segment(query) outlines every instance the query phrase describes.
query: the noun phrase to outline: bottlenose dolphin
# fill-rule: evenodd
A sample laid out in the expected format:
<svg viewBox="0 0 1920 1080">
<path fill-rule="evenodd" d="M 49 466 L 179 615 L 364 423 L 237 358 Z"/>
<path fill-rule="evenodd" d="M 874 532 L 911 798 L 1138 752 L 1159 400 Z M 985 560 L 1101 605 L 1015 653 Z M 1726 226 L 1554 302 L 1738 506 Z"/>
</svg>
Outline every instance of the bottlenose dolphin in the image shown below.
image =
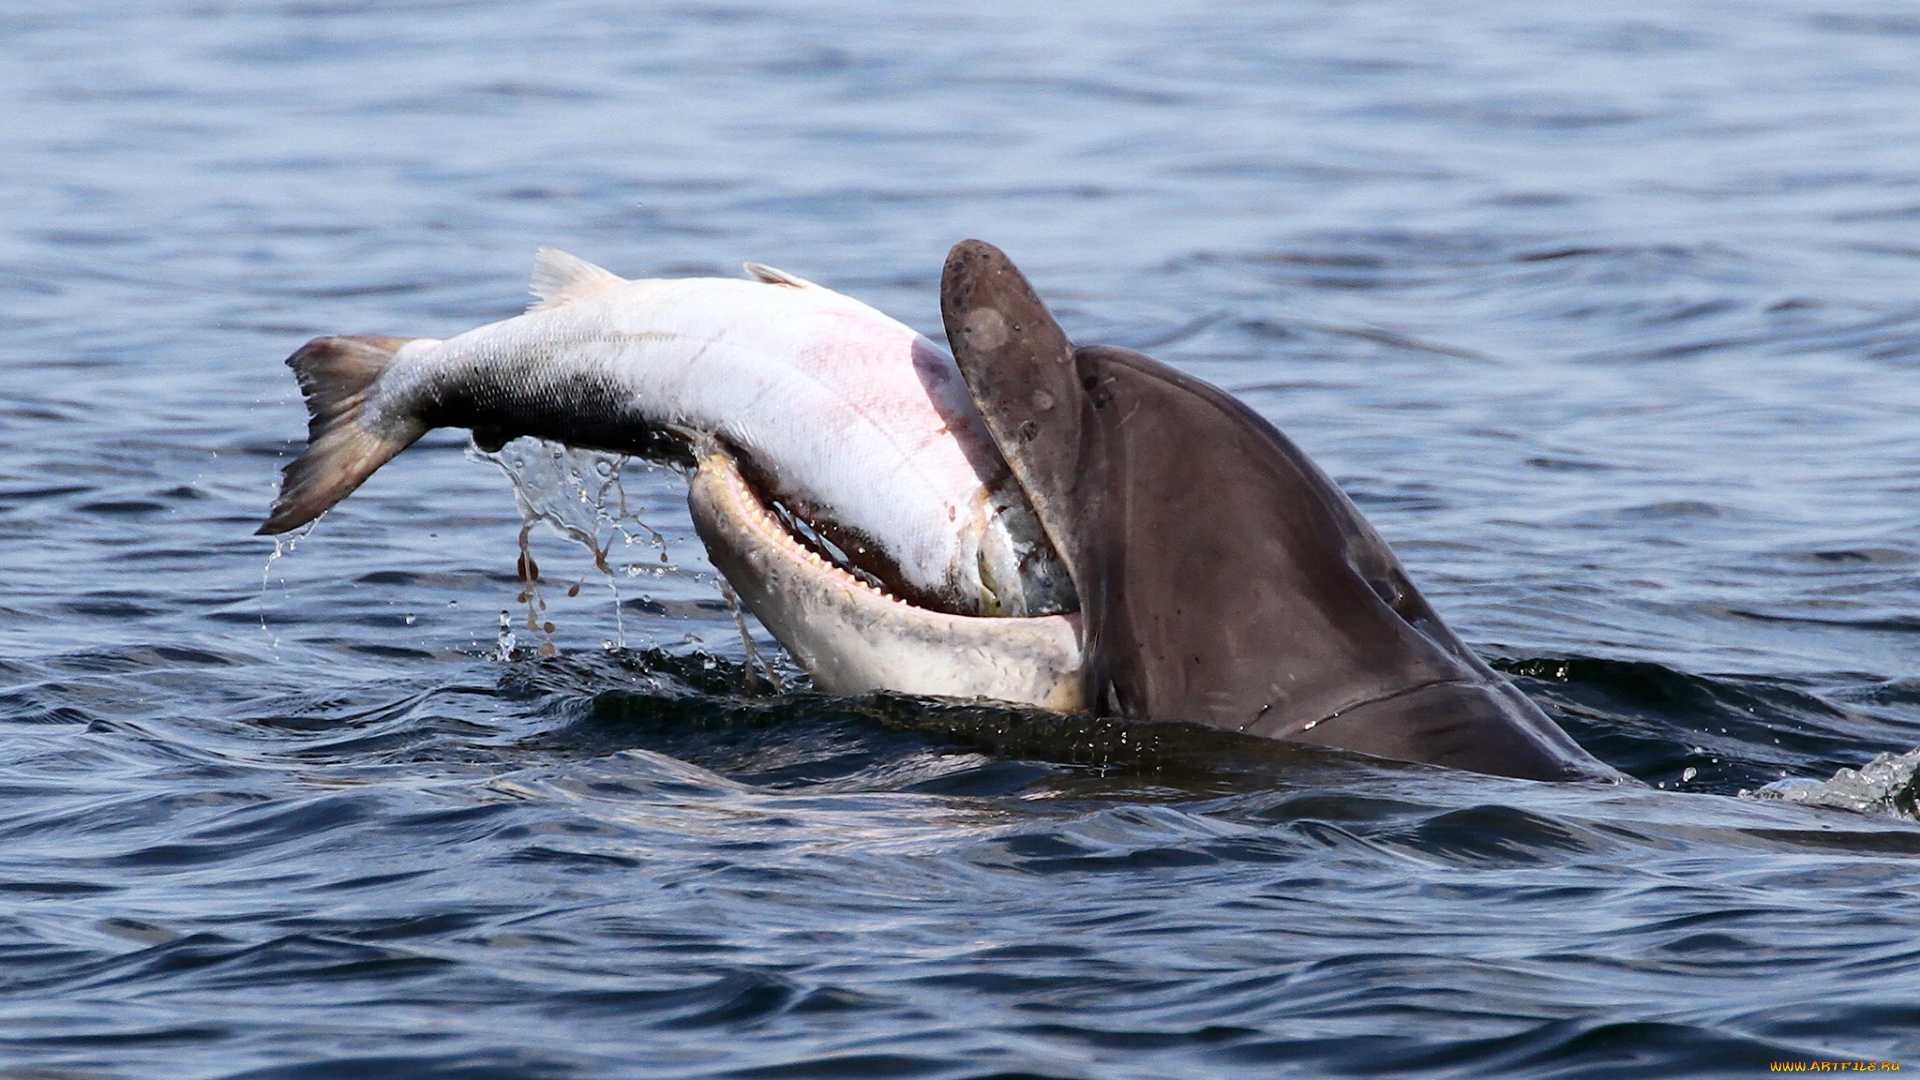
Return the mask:
<svg viewBox="0 0 1920 1080">
<path fill-rule="evenodd" d="M 1387 548 L 1336 487 L 1272 427 L 1221 391 L 1124 349 L 1074 348 L 1016 269 L 994 248 L 971 240 L 954 248 L 943 279 L 942 310 L 957 359 L 867 306 L 781 272 L 750 265 L 755 281 L 627 281 L 557 251 L 541 253 L 530 312 L 447 340 L 321 337 L 290 357 L 311 411 L 308 449 L 292 465 L 263 533 L 280 533 L 313 519 L 432 426 L 470 426 L 483 446 L 524 434 L 692 463 L 691 514 L 712 559 L 748 606 L 829 694 L 878 690 L 999 700 L 1059 711 L 1198 723 L 1481 771 L 1533 778 L 1615 778 L 1457 640 L 1425 604 Z"/>
<path fill-rule="evenodd" d="M 1401 759 L 1522 778 L 1622 780 L 1623 776 L 1586 752 L 1449 630 L 1416 589 L 1391 551 L 1337 486 L 1277 429 L 1229 394 L 1140 354 L 1115 347 L 1075 347 L 1011 261 L 990 244 L 971 239 L 953 247 L 942 274 L 942 312 L 952 352 L 989 429 L 1068 569 L 1080 601 L 1083 700 L 1098 714 L 1152 720 L 1180 720 Z"/>
</svg>

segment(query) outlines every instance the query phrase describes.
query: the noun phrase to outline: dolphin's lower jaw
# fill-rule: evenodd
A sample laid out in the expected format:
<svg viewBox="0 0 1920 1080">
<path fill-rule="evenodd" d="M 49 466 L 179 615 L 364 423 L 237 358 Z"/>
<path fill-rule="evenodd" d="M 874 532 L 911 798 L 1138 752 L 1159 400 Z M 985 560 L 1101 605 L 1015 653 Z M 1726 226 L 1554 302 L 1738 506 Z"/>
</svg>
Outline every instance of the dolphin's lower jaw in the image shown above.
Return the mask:
<svg viewBox="0 0 1920 1080">
<path fill-rule="evenodd" d="M 1402 761 L 1416 761 L 1482 773 L 1543 780 L 1591 780 L 1620 783 L 1625 776 L 1587 755 L 1525 696 L 1508 683 L 1465 679 L 1428 683 L 1352 704 L 1323 719 L 1268 729 L 1256 723 L 1245 729 L 1251 733 L 1349 750 Z"/>
<path fill-rule="evenodd" d="M 1021 618 L 980 618 L 952 615 L 915 607 L 874 589 L 804 546 L 775 518 L 726 452 L 711 448 L 703 454 L 689 485 L 691 517 L 711 559 L 746 605 L 826 693 L 848 695 L 884 690 L 919 695 L 988 699 L 1063 712 L 1083 711 L 1081 657 L 1077 614 Z"/>
</svg>

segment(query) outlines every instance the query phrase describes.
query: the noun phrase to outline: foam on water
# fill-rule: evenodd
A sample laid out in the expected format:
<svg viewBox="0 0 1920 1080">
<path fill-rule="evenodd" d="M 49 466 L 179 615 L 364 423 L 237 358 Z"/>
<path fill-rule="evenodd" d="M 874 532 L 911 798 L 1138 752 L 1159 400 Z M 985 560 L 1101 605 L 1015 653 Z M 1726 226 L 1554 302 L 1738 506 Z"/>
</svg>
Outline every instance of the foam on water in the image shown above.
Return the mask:
<svg viewBox="0 0 1920 1080">
<path fill-rule="evenodd" d="M 1881 753 L 1858 769 L 1842 768 L 1830 779 L 1821 781 L 1810 778 L 1785 778 L 1751 792 L 1752 797 L 1778 800 L 1784 802 L 1887 814 L 1920 821 L 1920 806 L 1916 806 L 1916 796 L 1920 794 L 1920 748 L 1903 754 Z"/>
</svg>

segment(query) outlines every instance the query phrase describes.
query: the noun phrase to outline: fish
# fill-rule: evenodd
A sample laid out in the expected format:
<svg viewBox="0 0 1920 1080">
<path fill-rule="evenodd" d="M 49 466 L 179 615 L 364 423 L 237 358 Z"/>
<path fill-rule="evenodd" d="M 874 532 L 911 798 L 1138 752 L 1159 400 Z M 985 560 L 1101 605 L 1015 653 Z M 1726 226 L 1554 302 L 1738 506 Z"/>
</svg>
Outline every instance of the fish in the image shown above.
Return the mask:
<svg viewBox="0 0 1920 1080">
<path fill-rule="evenodd" d="M 307 448 L 284 469 L 280 490 L 259 533 L 278 536 L 317 519 L 430 429 L 466 428 L 485 451 L 522 436 L 693 467 L 696 440 L 724 446 L 758 494 L 807 545 L 885 593 L 926 609 L 972 617 L 1024 617 L 1073 610 L 1073 583 L 990 435 L 948 351 L 902 323 L 851 297 L 770 267 L 748 263 L 748 278 L 626 279 L 565 252 L 545 247 L 538 252 L 527 312 L 445 339 L 331 335 L 314 339 L 288 357 L 310 414 Z"/>
</svg>

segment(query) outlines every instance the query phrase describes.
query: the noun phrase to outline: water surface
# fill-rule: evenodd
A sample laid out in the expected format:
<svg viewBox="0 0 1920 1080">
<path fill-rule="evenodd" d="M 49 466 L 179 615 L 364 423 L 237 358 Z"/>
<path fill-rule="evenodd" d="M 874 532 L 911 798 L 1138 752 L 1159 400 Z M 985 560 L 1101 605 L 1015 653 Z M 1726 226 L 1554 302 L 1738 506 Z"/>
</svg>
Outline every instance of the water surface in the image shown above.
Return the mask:
<svg viewBox="0 0 1920 1080">
<path fill-rule="evenodd" d="M 1886 770 L 1867 813 L 1737 795 L 1783 779 L 1816 781 L 1920 745 L 1920 24 L 1906 5 L 1800 2 L 1621 4 L 1002 5 L 474 3 L 45 4 L 0 17 L 0 199 L 0 537 L 9 587 L 0 602 L 0 1066 L 21 1077 L 583 1077 L 1748 1076 L 1784 1060 L 1920 1060 L 1920 851 L 1907 764 Z M 1132 345 L 1233 390 L 1284 429 L 1351 492 L 1454 627 L 1643 791 L 1553 787 L 1398 766 L 1212 734 L 1070 723 L 915 700 L 834 701 L 756 683 L 670 472 L 626 470 L 634 543 L 616 545 L 619 602 L 577 546 L 536 533 L 552 636 L 518 624 L 518 513 L 506 479 L 439 432 L 393 463 L 282 557 L 253 532 L 305 424 L 283 356 L 322 332 L 444 336 L 520 310 L 533 249 L 550 243 L 629 275 L 730 274 L 750 258 L 832 285 L 937 335 L 940 260 L 966 235 L 1007 248 L 1078 339 Z M 515 618 L 517 652 L 499 657 L 500 613 Z"/>
</svg>

